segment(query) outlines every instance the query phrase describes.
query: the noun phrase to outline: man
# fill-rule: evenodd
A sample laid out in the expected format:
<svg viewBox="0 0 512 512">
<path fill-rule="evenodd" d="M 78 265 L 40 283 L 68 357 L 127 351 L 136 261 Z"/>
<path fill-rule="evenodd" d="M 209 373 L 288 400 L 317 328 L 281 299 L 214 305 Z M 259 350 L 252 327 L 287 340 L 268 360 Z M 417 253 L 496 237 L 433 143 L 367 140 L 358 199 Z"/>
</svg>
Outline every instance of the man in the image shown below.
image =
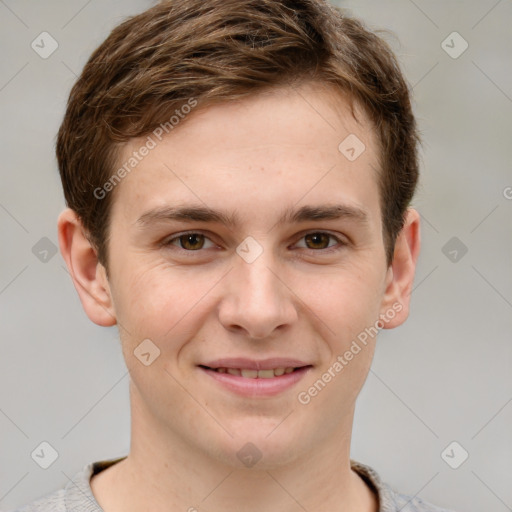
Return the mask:
<svg viewBox="0 0 512 512">
<path fill-rule="evenodd" d="M 57 154 L 67 206 L 58 219 L 60 247 L 87 316 L 99 326 L 118 325 L 124 359 L 130 373 L 131 449 L 126 458 L 90 463 L 68 486 L 26 507 L 22 511 L 210 511 L 441 511 L 417 498 L 396 494 L 371 468 L 350 460 L 350 441 L 356 398 L 368 374 L 378 331 L 405 322 L 420 242 L 418 213 L 409 207 L 418 180 L 417 133 L 406 84 L 388 45 L 357 22 L 320 0 L 171 0 L 123 22 L 92 55 L 72 91 L 57 142 Z"/>
</svg>

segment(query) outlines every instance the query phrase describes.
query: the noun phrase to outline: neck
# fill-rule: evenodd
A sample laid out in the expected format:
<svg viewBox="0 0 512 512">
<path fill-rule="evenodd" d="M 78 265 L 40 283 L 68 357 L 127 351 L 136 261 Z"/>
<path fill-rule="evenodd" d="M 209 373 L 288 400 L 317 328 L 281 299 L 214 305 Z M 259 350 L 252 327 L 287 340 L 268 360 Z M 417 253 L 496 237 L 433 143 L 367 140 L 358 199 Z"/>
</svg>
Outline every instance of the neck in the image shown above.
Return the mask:
<svg viewBox="0 0 512 512">
<path fill-rule="evenodd" d="M 260 460 L 253 467 L 235 466 L 221 455 L 214 457 L 188 443 L 150 416 L 132 399 L 132 415 L 131 450 L 127 458 L 101 473 L 90 482 L 98 503 L 106 512 L 131 511 L 149 509 L 155 512 L 183 511 L 194 512 L 204 510 L 211 512 L 223 512 L 227 509 L 249 512 L 296 512 L 302 510 L 313 512 L 321 510 L 371 512 L 377 512 L 377 498 L 358 475 L 350 467 L 350 442 L 352 417 L 348 418 L 344 427 L 336 430 L 336 435 L 313 440 L 314 451 L 289 454 L 288 460 L 277 463 L 263 453 Z"/>
</svg>

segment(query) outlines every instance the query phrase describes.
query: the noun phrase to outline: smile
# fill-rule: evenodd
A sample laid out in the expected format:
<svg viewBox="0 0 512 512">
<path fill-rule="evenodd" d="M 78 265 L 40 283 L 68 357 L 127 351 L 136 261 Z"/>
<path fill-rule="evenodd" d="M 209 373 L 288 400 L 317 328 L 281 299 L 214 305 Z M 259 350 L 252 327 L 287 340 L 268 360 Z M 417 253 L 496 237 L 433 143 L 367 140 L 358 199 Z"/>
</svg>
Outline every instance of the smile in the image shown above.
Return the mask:
<svg viewBox="0 0 512 512">
<path fill-rule="evenodd" d="M 255 398 L 271 397 L 282 393 L 292 388 L 313 368 L 312 365 L 297 367 L 293 367 L 289 366 L 263 369 L 255 369 L 223 367 L 212 368 L 207 366 L 199 365 L 198 368 L 214 382 L 224 389 L 232 393 L 246 397 Z"/>
<path fill-rule="evenodd" d="M 246 369 L 230 368 L 221 367 L 219 368 L 211 369 L 220 373 L 227 373 L 231 375 L 235 375 L 253 379 L 259 378 L 264 379 L 272 378 L 286 374 L 292 373 L 296 368 L 292 367 L 269 369 L 262 370 Z"/>
</svg>

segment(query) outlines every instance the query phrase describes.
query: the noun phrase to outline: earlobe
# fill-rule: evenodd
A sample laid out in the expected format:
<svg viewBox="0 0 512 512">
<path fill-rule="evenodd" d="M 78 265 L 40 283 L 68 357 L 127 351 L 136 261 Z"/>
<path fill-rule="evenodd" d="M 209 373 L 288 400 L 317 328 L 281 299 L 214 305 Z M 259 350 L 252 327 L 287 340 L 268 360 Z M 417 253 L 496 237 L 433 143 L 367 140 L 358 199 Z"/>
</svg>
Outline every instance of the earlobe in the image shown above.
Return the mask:
<svg viewBox="0 0 512 512">
<path fill-rule="evenodd" d="M 420 249 L 420 216 L 416 210 L 409 208 L 406 215 L 404 226 L 398 236 L 395 244 L 393 260 L 388 270 L 388 275 L 385 294 L 382 304 L 381 315 L 385 315 L 387 321 L 384 322 L 384 328 L 394 328 L 403 323 L 408 318 L 410 299 L 415 273 L 416 265 Z"/>
<path fill-rule="evenodd" d="M 88 317 L 95 323 L 101 326 L 111 326 L 117 324 L 109 285 L 104 268 L 98 261 L 95 250 L 85 235 L 81 222 L 74 210 L 67 208 L 58 216 L 58 234 L 60 249 L 67 266 L 75 287 L 79 295 L 83 307 Z"/>
</svg>

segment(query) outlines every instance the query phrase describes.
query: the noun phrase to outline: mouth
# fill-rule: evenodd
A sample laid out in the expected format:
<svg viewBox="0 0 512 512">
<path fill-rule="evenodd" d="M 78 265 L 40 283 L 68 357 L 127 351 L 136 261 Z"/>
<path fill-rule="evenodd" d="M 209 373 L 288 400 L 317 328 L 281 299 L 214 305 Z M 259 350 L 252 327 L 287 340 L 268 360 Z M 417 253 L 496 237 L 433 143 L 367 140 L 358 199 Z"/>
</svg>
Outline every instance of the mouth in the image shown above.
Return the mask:
<svg viewBox="0 0 512 512">
<path fill-rule="evenodd" d="M 198 365 L 202 368 L 220 373 L 252 379 L 268 379 L 283 376 L 283 375 L 292 373 L 303 368 L 312 366 L 308 365 L 299 367 L 283 367 L 257 370 L 253 369 L 240 368 L 222 367 L 213 368 L 202 365 Z"/>
<path fill-rule="evenodd" d="M 269 360 L 257 362 L 245 359 L 241 360 L 220 360 L 214 363 L 202 364 L 198 365 L 199 370 L 210 378 L 210 382 L 214 381 L 225 390 L 246 397 L 255 398 L 272 397 L 292 388 L 297 383 L 312 369 L 313 365 L 293 360 Z"/>
</svg>

